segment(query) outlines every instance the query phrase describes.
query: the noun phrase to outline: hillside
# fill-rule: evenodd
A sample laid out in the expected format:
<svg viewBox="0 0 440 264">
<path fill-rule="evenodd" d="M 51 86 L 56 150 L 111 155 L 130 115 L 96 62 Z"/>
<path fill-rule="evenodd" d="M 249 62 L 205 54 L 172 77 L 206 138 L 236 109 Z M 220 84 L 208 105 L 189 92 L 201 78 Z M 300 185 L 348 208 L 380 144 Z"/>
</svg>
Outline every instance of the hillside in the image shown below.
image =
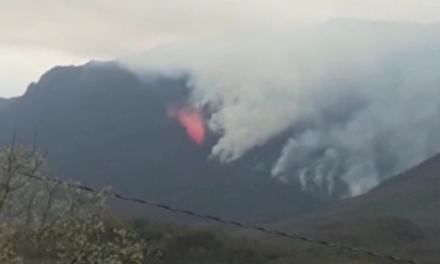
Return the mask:
<svg viewBox="0 0 440 264">
<path fill-rule="evenodd" d="M 319 212 L 314 213 L 288 221 L 275 224 L 274 228 L 291 231 L 339 243 L 370 248 L 382 252 L 398 254 L 414 258 L 427 263 L 435 263 L 440 257 L 438 249 L 440 242 L 440 155 L 437 155 L 428 160 L 398 176 L 384 182 L 380 186 L 361 196 L 344 200 Z"/>
<path fill-rule="evenodd" d="M 249 92 L 230 105 L 217 110 L 228 117 L 228 132 L 222 135 L 222 129 L 218 129 L 216 134 L 206 128 L 206 138 L 202 146 L 197 145 L 187 135 L 185 128 L 169 115 L 169 104 L 188 103 L 188 95 L 194 87 L 193 78 L 189 89 L 189 74 L 175 77 L 164 76 L 158 73 L 129 71 L 114 62 L 93 62 L 80 66 L 54 67 L 29 86 L 24 96 L 12 100 L 0 101 L 0 146 L 9 144 L 14 130 L 19 141 L 26 144 L 36 143 L 43 152 L 48 152 L 48 161 L 52 173 L 98 186 L 109 184 L 121 192 L 247 221 L 274 221 L 286 219 L 324 206 L 342 197 L 361 193 L 438 152 L 440 142 L 437 137 L 440 126 L 437 109 L 438 63 L 438 35 L 434 34 L 438 26 L 425 26 L 402 23 L 375 22 L 356 20 L 334 20 L 313 29 L 307 38 L 313 49 L 328 63 L 325 54 L 342 52 L 347 44 L 347 55 L 362 55 L 346 62 L 353 74 L 340 70 L 317 73 L 321 70 L 307 67 L 307 61 L 321 65 L 319 56 L 306 57 L 292 63 L 306 67 L 302 71 L 318 76 L 323 75 L 317 83 L 311 80 L 311 94 L 302 99 L 293 92 L 289 83 L 279 84 L 288 89 L 272 94 L 270 88 L 261 90 L 265 96 L 252 97 Z M 224 150 L 233 151 L 243 142 L 249 150 L 232 163 L 224 164 L 210 158 L 214 145 L 231 133 L 230 142 Z M 202 101 L 204 121 L 209 120 L 213 110 Z M 224 81 L 213 79 L 204 89 L 218 89 Z M 343 46 L 336 45 L 324 46 L 318 44 L 341 38 Z M 243 74 L 251 77 L 238 85 L 262 81 L 252 74 Z M 267 69 L 271 81 L 284 80 L 285 75 L 271 75 L 272 71 Z M 152 61 L 167 52 L 166 48 L 159 54 L 150 51 Z M 303 107 L 309 110 L 298 118 L 295 112 Z M 425 102 L 422 107 L 414 103 L 414 96 Z M 355 34 L 357 38 L 343 39 L 348 34 Z M 290 107 L 295 104 L 302 105 L 294 111 Z M 404 148 L 414 148 L 412 152 L 406 153 Z M 234 83 L 226 82 L 228 86 L 235 87 Z M 298 49 L 301 54 L 309 50 Z M 245 68 L 236 70 L 247 72 Z"/>
<path fill-rule="evenodd" d="M 336 218 L 340 219 L 351 216 L 362 217 L 398 217 L 407 219 L 422 226 L 436 228 L 440 228 L 440 196 L 440 155 L 436 155 L 428 160 L 398 176 L 384 182 L 379 186 L 366 194 L 355 198 L 348 199 L 337 204 L 316 215 L 323 219 L 327 219 Z"/>
<path fill-rule="evenodd" d="M 342 210 L 346 212 L 355 213 L 372 216 L 394 215 L 409 219 L 419 224 L 433 227 L 440 228 L 440 154 L 436 156 L 416 167 L 397 177 L 385 182 L 380 186 L 364 196 L 347 203 Z"/>
<path fill-rule="evenodd" d="M 9 106 L 13 99 L 8 99 L 0 98 L 0 111 L 1 111 Z"/>
<path fill-rule="evenodd" d="M 167 103 L 186 99 L 188 92 L 184 78 L 166 78 L 154 76 L 148 81 L 141 82 L 137 77 L 113 63 L 91 63 L 79 67 L 56 67 L 44 74 L 38 82 L 31 84 L 25 94 L 11 103 L 0 112 L 0 122 L 2 126 L 0 133 L 0 145 L 9 145 L 14 129 L 20 142 L 31 145 L 35 140 L 41 150 L 48 153 L 48 162 L 52 173 L 65 178 L 71 178 L 95 186 L 111 185 L 116 190 L 134 196 L 169 203 L 173 205 L 246 221 L 271 221 L 313 210 L 327 202 L 304 192 L 296 184 L 286 185 L 270 177 L 268 170 L 255 170 L 249 167 L 249 161 L 225 166 L 207 158 L 217 136 L 208 131 L 204 145 L 200 147 L 188 138 L 183 127 L 167 114 Z M 138 211 L 124 206 L 124 212 Z"/>
</svg>

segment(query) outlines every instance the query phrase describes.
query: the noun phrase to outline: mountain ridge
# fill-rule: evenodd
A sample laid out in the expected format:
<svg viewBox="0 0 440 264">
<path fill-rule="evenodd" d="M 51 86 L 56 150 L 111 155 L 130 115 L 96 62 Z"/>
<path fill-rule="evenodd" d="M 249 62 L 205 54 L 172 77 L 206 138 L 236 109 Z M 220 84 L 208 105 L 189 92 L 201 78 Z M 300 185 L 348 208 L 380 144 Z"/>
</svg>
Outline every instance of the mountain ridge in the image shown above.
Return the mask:
<svg viewBox="0 0 440 264">
<path fill-rule="evenodd" d="M 148 82 L 142 81 L 137 77 L 114 63 L 109 64 L 55 67 L 44 74 L 39 81 L 31 84 L 26 93 L 0 112 L 0 122 L 4 128 L 0 131 L 0 146 L 9 144 L 14 131 L 19 142 L 29 145 L 35 141 L 42 151 L 48 153 L 48 164 L 51 172 L 64 178 L 70 178 L 94 186 L 112 185 L 118 191 L 142 198 L 170 203 L 177 206 L 245 221 L 272 221 L 283 216 L 299 214 L 320 207 L 328 202 L 302 191 L 299 185 L 286 185 L 270 177 L 268 171 L 258 171 L 239 164 L 225 165 L 209 159 L 210 151 L 219 136 L 207 129 L 205 144 L 200 147 L 189 139 L 184 128 L 167 114 L 167 103 L 186 99 L 189 93 L 185 79 L 156 76 Z M 129 213 L 137 213 L 135 208 Z"/>
<path fill-rule="evenodd" d="M 275 221 L 270 215 L 275 211 L 282 212 L 276 218 L 286 218 L 307 212 L 335 202 L 338 196 L 330 197 L 317 188 L 311 193 L 303 190 L 298 182 L 282 185 L 278 179 L 271 178 L 271 169 L 281 153 L 283 145 L 296 134 L 291 131 L 283 132 L 263 146 L 257 147 L 235 162 L 224 164 L 209 158 L 212 148 L 221 136 L 208 129 L 205 144 L 201 147 L 196 146 L 186 135 L 184 128 L 167 114 L 167 103 L 187 99 L 191 91 L 187 76 L 171 77 L 153 73 L 142 76 L 133 73 L 114 61 L 106 62 L 92 61 L 81 66 L 57 66 L 46 72 L 37 82 L 30 84 L 24 95 L 11 101 L 0 101 L 0 122 L 4 126 L 0 133 L 0 146 L 8 144 L 14 131 L 21 142 L 29 145 L 35 140 L 43 151 L 48 151 L 51 170 L 56 174 L 75 178 L 89 184 L 103 184 L 110 183 L 122 191 L 137 194 L 149 193 L 147 198 L 162 199 L 173 203 L 211 212 L 217 212 L 209 206 L 210 194 L 216 193 L 217 205 L 226 216 L 258 221 L 266 220 Z M 343 21 L 336 21 L 335 27 L 329 27 L 330 31 L 338 27 L 352 29 L 360 23 L 365 26 L 378 24 L 356 21 L 347 24 Z M 266 212 L 260 216 L 246 217 L 242 209 L 252 207 L 256 216 L 259 207 L 267 200 L 271 202 L 265 205 Z M 252 192 L 254 197 L 246 197 L 240 208 L 234 209 L 234 213 L 227 212 L 227 208 L 248 192 Z M 329 153 L 319 148 L 310 155 L 316 159 Z M 396 26 L 405 29 L 397 32 L 407 34 L 406 24 L 392 23 L 391 27 Z M 391 62 L 400 65 L 402 53 L 392 55 L 398 59 Z M 344 119 L 345 108 L 341 113 L 326 113 Z M 271 189 L 270 193 L 258 193 L 258 187 Z M 232 201 L 222 193 L 234 193 Z M 408 58 L 404 56 L 405 62 L 415 58 L 411 52 Z M 255 188 L 251 180 L 258 181 Z M 286 173 L 295 173 L 295 168 Z M 380 166 L 383 161 L 377 158 L 378 162 Z M 302 130 L 300 125 L 294 129 Z M 202 112 L 206 116 L 212 113 Z"/>
<path fill-rule="evenodd" d="M 317 211 L 272 224 L 272 228 L 279 230 L 288 230 L 295 233 L 320 239 L 340 244 L 346 244 L 357 247 L 363 247 L 390 254 L 397 254 L 428 263 L 437 263 L 440 256 L 438 249 L 440 245 L 440 194 L 440 153 L 402 173 L 385 181 L 375 188 L 360 196 L 346 199 L 328 206 Z"/>
</svg>

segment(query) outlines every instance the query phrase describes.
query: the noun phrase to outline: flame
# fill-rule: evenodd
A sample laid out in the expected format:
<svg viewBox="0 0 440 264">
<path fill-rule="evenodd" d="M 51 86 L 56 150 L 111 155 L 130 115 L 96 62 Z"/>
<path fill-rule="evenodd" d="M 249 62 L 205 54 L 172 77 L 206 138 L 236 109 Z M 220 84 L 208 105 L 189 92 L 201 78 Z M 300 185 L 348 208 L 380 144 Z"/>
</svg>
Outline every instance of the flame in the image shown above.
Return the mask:
<svg viewBox="0 0 440 264">
<path fill-rule="evenodd" d="M 185 128 L 188 135 L 196 144 L 200 146 L 203 144 L 205 136 L 205 131 L 204 122 L 202 117 L 200 113 L 197 109 L 193 109 L 186 107 L 181 107 L 174 105 L 168 105 L 168 115 L 173 118 L 174 118 Z"/>
</svg>

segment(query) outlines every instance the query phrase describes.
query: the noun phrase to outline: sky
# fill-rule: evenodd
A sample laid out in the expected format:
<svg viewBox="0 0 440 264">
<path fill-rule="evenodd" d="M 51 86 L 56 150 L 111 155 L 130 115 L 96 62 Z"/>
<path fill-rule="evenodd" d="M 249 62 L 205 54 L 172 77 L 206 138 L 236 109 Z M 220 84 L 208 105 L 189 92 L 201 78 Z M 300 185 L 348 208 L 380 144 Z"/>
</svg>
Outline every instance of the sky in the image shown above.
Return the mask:
<svg viewBox="0 0 440 264">
<path fill-rule="evenodd" d="M 59 65 L 81 64 L 91 59 L 110 59 L 144 51 L 163 43 L 193 40 L 231 40 L 244 35 L 249 36 L 277 32 L 283 33 L 300 25 L 319 22 L 334 18 L 345 17 L 378 20 L 393 20 L 423 23 L 433 23 L 440 17 L 440 0 L 309 0 L 305 1 L 289 0 L 132 0 L 125 1 L 119 0 L 41 0 L 37 1 L 19 0 L 1 0 L 0 5 L 0 60 L 2 64 L 0 68 L 0 97 L 10 97 L 22 94 L 30 82 L 35 81 L 52 66 Z"/>
</svg>

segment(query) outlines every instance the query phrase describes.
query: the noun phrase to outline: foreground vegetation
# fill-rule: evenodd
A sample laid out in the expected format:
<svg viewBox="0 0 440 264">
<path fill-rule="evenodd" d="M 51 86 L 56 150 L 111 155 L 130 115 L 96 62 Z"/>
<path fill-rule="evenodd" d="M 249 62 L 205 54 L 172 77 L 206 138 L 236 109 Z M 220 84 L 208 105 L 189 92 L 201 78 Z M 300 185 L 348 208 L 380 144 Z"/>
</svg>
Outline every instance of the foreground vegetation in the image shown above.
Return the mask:
<svg viewBox="0 0 440 264">
<path fill-rule="evenodd" d="M 35 151 L 14 144 L 0 153 L 0 263 L 13 264 L 59 264 L 63 263 L 78 264 L 95 263 L 118 264 L 225 264 L 282 264 L 286 263 L 329 264 L 346 264 L 390 263 L 388 262 L 339 251 L 288 242 L 282 247 L 244 239 L 232 238 L 216 231 L 196 230 L 155 222 L 145 219 L 118 219 L 105 216 L 108 187 L 97 193 L 90 193 L 51 181 L 46 171 L 44 158 Z"/>
</svg>

